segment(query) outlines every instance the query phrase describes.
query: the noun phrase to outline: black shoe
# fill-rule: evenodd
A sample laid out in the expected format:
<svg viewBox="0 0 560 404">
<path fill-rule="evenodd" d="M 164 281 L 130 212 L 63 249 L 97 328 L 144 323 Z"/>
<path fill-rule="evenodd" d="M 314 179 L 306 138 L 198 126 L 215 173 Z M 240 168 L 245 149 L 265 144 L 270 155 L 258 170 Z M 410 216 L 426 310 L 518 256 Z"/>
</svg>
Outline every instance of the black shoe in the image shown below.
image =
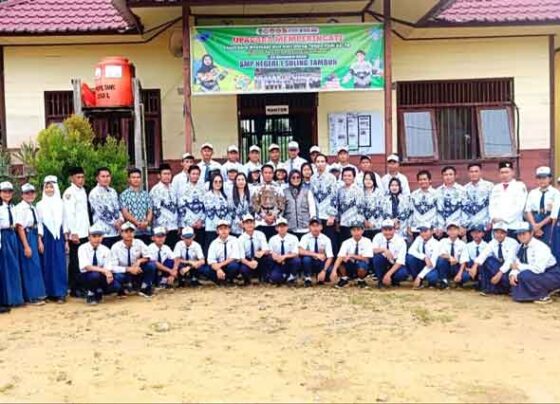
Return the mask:
<svg viewBox="0 0 560 404">
<path fill-rule="evenodd" d="M 151 287 L 148 287 L 140 289 L 139 294 L 139 295 L 148 299 L 152 297 L 153 295 L 153 291 Z"/>
<path fill-rule="evenodd" d="M 99 303 L 101 303 L 103 299 L 103 292 L 98 292 L 96 293 L 95 294 L 95 300 Z"/>
<path fill-rule="evenodd" d="M 0 306 L 0 314 L 9 313 L 11 311 L 10 307 L 4 306 Z"/>
<path fill-rule="evenodd" d="M 86 299 L 86 303 L 89 305 L 93 306 L 98 304 L 100 302 L 96 299 L 96 295 L 94 294 L 88 294 L 87 298 Z"/>
<path fill-rule="evenodd" d="M 118 298 L 123 299 L 127 297 L 128 296 L 125 290 L 123 289 L 122 289 L 118 291 L 117 296 Z"/>
<path fill-rule="evenodd" d="M 358 287 L 364 289 L 362 288 L 366 288 L 368 287 L 366 281 L 362 279 L 357 281 L 357 285 Z"/>
<path fill-rule="evenodd" d="M 449 288 L 449 284 L 447 280 L 448 279 L 445 279 L 441 281 L 437 285 L 439 289 L 444 290 Z"/>
<path fill-rule="evenodd" d="M 203 285 L 196 279 L 193 279 L 191 280 L 190 281 L 190 287 L 198 287 Z"/>
<path fill-rule="evenodd" d="M 342 288 L 346 287 L 349 283 L 350 282 L 346 279 L 341 278 L 335 286 L 337 288 Z"/>
<path fill-rule="evenodd" d="M 307 288 L 312 286 L 312 281 L 310 279 L 306 279 L 304 282 L 304 287 L 306 287 Z"/>
</svg>

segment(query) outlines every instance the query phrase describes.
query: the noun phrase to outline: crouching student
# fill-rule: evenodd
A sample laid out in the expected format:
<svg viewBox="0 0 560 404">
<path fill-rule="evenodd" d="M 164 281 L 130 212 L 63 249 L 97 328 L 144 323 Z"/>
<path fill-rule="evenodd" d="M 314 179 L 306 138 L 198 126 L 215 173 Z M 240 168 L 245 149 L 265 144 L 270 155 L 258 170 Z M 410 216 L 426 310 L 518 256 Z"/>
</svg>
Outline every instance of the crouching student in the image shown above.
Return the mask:
<svg viewBox="0 0 560 404">
<path fill-rule="evenodd" d="M 427 224 L 421 224 L 416 227 L 420 234 L 414 241 L 410 247 L 406 259 L 406 266 L 410 273 L 414 281 L 414 288 L 418 289 L 424 286 L 424 280 L 426 280 L 429 286 L 436 286 L 438 281 L 438 274 L 434 267 L 437 260 L 439 251 L 439 242 L 434 238 L 432 226 Z"/>
<path fill-rule="evenodd" d="M 115 281 L 112 270 L 113 259 L 110 249 L 102 244 L 104 233 L 104 228 L 99 224 L 95 224 L 89 228 L 88 242 L 81 245 L 78 249 L 79 274 L 78 279 L 79 283 L 84 286 L 87 291 L 87 304 L 92 305 L 96 305 L 102 301 L 103 294 L 111 289 L 115 290 Z"/>
<path fill-rule="evenodd" d="M 208 271 L 208 278 L 218 284 L 223 284 L 224 282 L 229 285 L 233 284 L 235 279 L 239 276 L 240 270 L 240 249 L 238 239 L 230 235 L 230 223 L 226 220 L 219 220 L 216 226 L 217 234 L 217 238 L 210 243 L 208 251 L 208 261 L 211 271 Z"/>
<path fill-rule="evenodd" d="M 297 278 L 297 274 L 301 268 L 301 262 L 299 258 L 299 248 L 298 250 L 299 240 L 295 235 L 288 233 L 288 227 L 286 219 L 280 217 L 276 223 L 276 228 L 277 234 L 272 237 L 269 242 L 269 246 L 271 250 L 271 255 L 273 262 L 270 278 L 270 282 L 274 284 L 279 285 L 287 281 L 288 284 L 295 285 Z"/>
<path fill-rule="evenodd" d="M 137 290 L 139 295 L 146 298 L 151 298 L 153 294 L 153 283 L 156 271 L 156 267 L 152 260 L 147 246 L 140 240 L 134 238 L 136 228 L 132 223 L 126 222 L 121 227 L 121 240 L 114 244 L 111 248 L 111 252 L 114 262 L 112 269 L 114 277 L 117 282 L 117 291 L 119 296 L 123 296 L 132 289 Z"/>
<path fill-rule="evenodd" d="M 349 279 L 357 279 L 357 286 L 361 288 L 368 287 L 365 279 L 368 274 L 370 261 L 373 256 L 373 246 L 371 241 L 363 236 L 364 229 L 362 223 L 353 223 L 350 229 L 351 237 L 343 242 L 341 246 L 332 271 L 337 272 L 340 278 L 336 286 L 338 288 L 345 288 L 349 283 Z"/>
<path fill-rule="evenodd" d="M 482 252 L 487 246 L 487 242 L 484 240 L 486 227 L 484 224 L 477 224 L 470 228 L 470 237 L 472 241 L 466 244 L 460 259 L 460 267 L 459 272 L 455 275 L 454 282 L 457 284 L 463 284 L 466 282 L 471 281 L 475 282 L 475 288 L 480 290 L 479 274 L 475 274 L 474 278 L 471 274 L 471 271 L 474 265 L 476 258 L 479 257 Z"/>
<path fill-rule="evenodd" d="M 382 232 L 375 235 L 372 242 L 374 256 L 372 260 L 373 264 L 373 269 L 378 281 L 378 288 L 393 286 L 399 286 L 401 282 L 406 281 L 410 275 L 405 265 L 406 261 L 407 245 L 405 240 L 397 234 L 393 219 L 386 219 L 381 224 L 381 228 Z"/>
<path fill-rule="evenodd" d="M 508 279 L 508 275 L 515 257 L 518 244 L 514 239 L 507 237 L 508 231 L 507 225 L 503 222 L 498 222 L 493 225 L 493 238 L 482 251 L 475 261 L 469 272 L 473 279 L 479 275 L 481 292 L 481 295 L 485 296 L 489 294 L 509 294 L 510 290 L 510 285 Z"/>
<path fill-rule="evenodd" d="M 336 283 L 336 272 L 332 271 L 332 266 L 334 255 L 330 238 L 322 233 L 322 223 L 320 219 L 316 218 L 311 218 L 309 222 L 309 232 L 302 236 L 299 246 L 299 253 L 302 265 L 304 277 L 304 286 L 308 287 L 312 286 L 312 276 L 314 273 L 317 277 L 317 283 L 322 284 L 326 282 Z"/>
<path fill-rule="evenodd" d="M 272 264 L 270 256 L 270 250 L 264 233 L 255 229 L 255 219 L 251 214 L 247 214 L 242 217 L 242 222 L 243 232 L 238 239 L 241 251 L 240 252 L 241 259 L 240 264 L 240 273 L 246 286 L 250 284 L 252 277 L 257 277 L 261 281 L 268 282 L 270 275 L 269 271 Z"/>
<path fill-rule="evenodd" d="M 148 247 L 149 253 L 156 270 L 155 283 L 156 287 L 165 288 L 172 288 L 177 277 L 177 273 L 174 269 L 174 254 L 170 247 L 165 244 L 167 231 L 166 228 L 160 226 L 153 229 L 152 242 Z"/>
<path fill-rule="evenodd" d="M 445 289 L 449 287 L 449 280 L 454 280 L 460 271 L 460 261 L 462 254 L 466 247 L 466 243 L 459 238 L 460 228 L 459 223 L 451 221 L 447 225 L 446 229 L 447 237 L 443 238 L 439 243 L 439 253 L 436 262 L 436 267 L 438 278 L 438 283 L 440 288 Z M 459 279 L 457 283 L 461 285 L 469 280 L 468 272 L 463 272 L 464 278 Z"/>
<path fill-rule="evenodd" d="M 532 226 L 528 223 L 522 223 L 520 227 L 516 230 L 518 240 L 521 244 L 518 247 L 515 260 L 512 265 L 512 269 L 509 275 L 509 280 L 511 287 L 511 294 L 514 301 L 521 302 L 533 302 L 543 304 L 551 303 L 550 293 L 560 290 L 560 269 L 555 258 L 550 249 L 546 244 L 535 237 Z"/>
<path fill-rule="evenodd" d="M 192 287 L 202 286 L 198 279 L 202 275 L 210 280 L 214 279 L 211 275 L 209 270 L 205 265 L 205 259 L 201 245 L 194 240 L 196 236 L 196 231 L 192 228 L 187 226 L 182 229 L 181 236 L 181 240 L 176 245 L 174 251 L 175 260 L 173 270 L 174 275 L 179 278 L 179 286 L 182 287 L 188 283 Z"/>
</svg>

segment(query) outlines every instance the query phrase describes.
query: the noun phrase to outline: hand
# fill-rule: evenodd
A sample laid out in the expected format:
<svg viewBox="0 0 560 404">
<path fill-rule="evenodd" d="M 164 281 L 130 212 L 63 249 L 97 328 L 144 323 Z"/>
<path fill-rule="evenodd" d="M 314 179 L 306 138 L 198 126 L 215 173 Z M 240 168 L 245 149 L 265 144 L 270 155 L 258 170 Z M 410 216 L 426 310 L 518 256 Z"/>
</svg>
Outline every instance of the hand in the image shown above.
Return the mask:
<svg viewBox="0 0 560 404">
<path fill-rule="evenodd" d="M 320 282 L 325 282 L 326 274 L 326 270 L 323 269 L 322 271 L 317 274 L 317 281 Z"/>
<path fill-rule="evenodd" d="M 255 270 L 256 270 L 258 266 L 258 261 L 254 260 L 253 260 L 248 264 L 250 265 L 248 265 L 250 269 Z"/>
<path fill-rule="evenodd" d="M 76 234 L 71 234 L 71 241 L 75 244 L 79 244 L 80 240 L 78 235 Z"/>
<path fill-rule="evenodd" d="M 513 286 L 517 286 L 518 284 L 517 275 L 513 274 L 511 274 L 509 278 L 510 285 Z"/>
<path fill-rule="evenodd" d="M 120 231 L 120 228 L 123 223 L 121 219 L 115 221 L 113 227 L 118 231 Z"/>
<path fill-rule="evenodd" d="M 534 232 L 534 233 L 537 238 L 541 238 L 544 234 L 543 229 L 542 231 L 539 227 L 539 229 L 535 229 Z"/>
<path fill-rule="evenodd" d="M 514 261 L 511 265 L 511 269 L 514 270 L 519 270 L 519 265 L 517 261 Z"/>
<path fill-rule="evenodd" d="M 543 226 L 539 223 L 537 223 L 533 225 L 533 228 L 535 232 L 541 229 L 542 227 Z"/>
<path fill-rule="evenodd" d="M 392 281 L 391 277 L 388 273 L 383 277 L 382 281 L 383 285 L 387 286 L 391 286 L 392 285 Z"/>
<path fill-rule="evenodd" d="M 38 250 L 40 254 L 43 254 L 44 252 L 44 245 L 41 239 L 39 237 L 38 244 Z"/>
<path fill-rule="evenodd" d="M 255 253 L 255 257 L 258 259 L 262 258 L 264 254 L 264 251 L 260 250 Z"/>
<path fill-rule="evenodd" d="M 32 256 L 32 251 L 30 247 L 28 246 L 24 248 L 24 253 L 26 258 L 31 258 Z"/>
<path fill-rule="evenodd" d="M 272 258 L 275 262 L 279 262 L 280 256 L 280 255 L 274 252 L 272 254 Z"/>
<path fill-rule="evenodd" d="M 503 274 L 501 271 L 498 271 L 491 279 L 491 283 L 494 285 L 498 284 L 501 281 Z"/>
<path fill-rule="evenodd" d="M 335 221 L 335 218 L 333 217 L 329 217 L 327 220 L 327 226 L 333 226 Z"/>
<path fill-rule="evenodd" d="M 451 265 L 455 265 L 459 262 L 458 261 L 455 257 L 451 257 L 450 256 L 449 261 Z"/>
<path fill-rule="evenodd" d="M 142 273 L 142 271 L 140 267 L 136 266 L 132 266 L 127 268 L 127 272 L 131 273 L 133 275 L 137 275 L 141 273 Z"/>
<path fill-rule="evenodd" d="M 411 227 L 408 227 L 406 233 L 407 231 L 407 235 L 411 238 L 413 237 L 413 233 Z"/>
<path fill-rule="evenodd" d="M 454 278 L 455 279 L 453 279 L 455 283 L 461 283 L 462 277 L 462 273 L 458 273 Z"/>
<path fill-rule="evenodd" d="M 175 277 L 176 279 L 178 275 L 178 271 L 179 270 L 175 269 L 171 271 L 168 276 L 168 280 L 169 278 L 173 278 L 174 281 Z"/>
<path fill-rule="evenodd" d="M 343 262 L 347 263 L 347 262 L 351 261 L 352 257 L 351 259 L 351 256 L 347 255 L 348 256 L 343 257 Z"/>
<path fill-rule="evenodd" d="M 426 257 L 425 260 L 426 266 L 428 266 L 428 268 L 434 268 L 434 266 L 431 260 L 431 259 Z"/>
<path fill-rule="evenodd" d="M 413 284 L 414 288 L 419 288 L 421 285 L 422 280 L 418 275 L 415 279 Z"/>
<path fill-rule="evenodd" d="M 221 269 L 219 269 L 215 272 L 217 272 L 217 278 L 220 280 L 225 280 L 226 276 L 225 272 Z"/>
<path fill-rule="evenodd" d="M 394 257 L 392 253 L 390 252 L 392 251 L 386 250 L 384 254 L 383 254 L 389 262 L 390 261 L 394 261 Z"/>
<path fill-rule="evenodd" d="M 107 271 L 104 272 L 104 274 L 106 278 L 107 284 L 111 284 L 113 282 L 114 278 L 112 272 L 107 270 Z"/>
<path fill-rule="evenodd" d="M 436 229 L 435 232 L 435 233 L 437 237 L 438 238 L 442 237 L 443 233 L 444 232 L 440 229 Z"/>
<path fill-rule="evenodd" d="M 478 266 L 474 265 L 470 268 L 467 268 L 467 270 L 472 279 L 476 279 L 477 273 L 477 267 Z"/>
<path fill-rule="evenodd" d="M 148 222 L 143 221 L 138 224 L 138 228 L 144 230 L 148 228 Z"/>
<path fill-rule="evenodd" d="M 364 221 L 364 228 L 368 229 L 372 227 L 372 225 L 369 221 L 365 220 L 367 221 Z"/>
<path fill-rule="evenodd" d="M 315 253 L 315 258 L 318 260 L 322 261 L 326 260 L 326 255 L 323 253 L 317 253 L 316 255 Z"/>
</svg>

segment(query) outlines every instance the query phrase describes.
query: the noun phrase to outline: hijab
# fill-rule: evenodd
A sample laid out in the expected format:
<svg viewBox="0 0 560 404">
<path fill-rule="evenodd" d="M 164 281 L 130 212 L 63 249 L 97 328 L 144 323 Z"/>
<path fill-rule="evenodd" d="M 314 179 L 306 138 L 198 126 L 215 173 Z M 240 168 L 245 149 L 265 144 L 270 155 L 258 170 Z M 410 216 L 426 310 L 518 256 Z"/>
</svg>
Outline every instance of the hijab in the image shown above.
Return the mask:
<svg viewBox="0 0 560 404">
<path fill-rule="evenodd" d="M 61 196 L 57 178 L 56 176 L 48 176 L 44 178 L 43 187 L 42 199 L 37 205 L 37 209 L 42 220 L 43 225 L 48 229 L 55 239 L 59 239 L 61 235 L 61 231 L 63 223 L 63 202 Z M 45 191 L 46 184 L 52 184 L 54 188 L 54 193 L 52 196 L 48 196 Z"/>
</svg>

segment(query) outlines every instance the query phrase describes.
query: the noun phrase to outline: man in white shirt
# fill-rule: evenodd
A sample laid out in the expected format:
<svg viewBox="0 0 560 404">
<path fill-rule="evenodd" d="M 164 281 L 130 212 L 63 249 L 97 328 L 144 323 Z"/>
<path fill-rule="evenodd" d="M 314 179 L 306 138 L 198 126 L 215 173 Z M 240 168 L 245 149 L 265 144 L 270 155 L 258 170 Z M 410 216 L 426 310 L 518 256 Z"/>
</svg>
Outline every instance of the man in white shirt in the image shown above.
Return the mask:
<svg viewBox="0 0 560 404">
<path fill-rule="evenodd" d="M 406 267 L 406 261 L 407 245 L 405 240 L 396 233 L 393 219 L 386 219 L 381 224 L 381 233 L 376 234 L 372 240 L 374 256 L 372 261 L 373 265 L 373 269 L 377 278 L 379 288 L 394 286 L 399 286 L 401 282 L 406 281 L 410 275 Z"/>
<path fill-rule="evenodd" d="M 436 286 L 438 281 L 438 274 L 434 267 L 437 260 L 439 252 L 439 242 L 433 236 L 433 229 L 432 224 L 422 223 L 417 226 L 420 235 L 414 241 L 410 247 L 406 259 L 406 266 L 410 273 L 414 281 L 414 288 L 418 289 L 422 287 L 425 279 L 429 286 Z"/>
<path fill-rule="evenodd" d="M 471 278 L 470 271 L 476 259 L 487 246 L 488 243 L 484 240 L 485 236 L 486 224 L 479 223 L 470 228 L 470 237 L 472 241 L 468 242 L 465 249 L 464 249 L 460 259 L 460 271 L 455 275 L 454 282 L 458 284 L 463 284 L 471 280 L 476 282 L 475 288 L 480 291 L 480 274 Z"/>
<path fill-rule="evenodd" d="M 190 153 L 185 153 L 182 157 L 182 169 L 180 173 L 176 174 L 173 178 L 171 183 L 171 187 L 173 191 L 177 198 L 179 198 L 183 195 L 186 190 L 186 186 L 189 181 L 189 168 L 193 165 L 195 161 L 194 156 Z"/>
<path fill-rule="evenodd" d="M 177 278 L 177 273 L 174 269 L 174 259 L 175 257 L 170 247 L 165 244 L 167 231 L 164 227 L 158 227 L 153 229 L 152 242 L 148 247 L 149 254 L 156 268 L 156 287 L 159 287 L 168 289 L 173 287 L 175 279 Z"/>
<path fill-rule="evenodd" d="M 244 168 L 243 164 L 239 160 L 239 148 L 235 145 L 230 145 L 227 149 L 227 161 L 222 165 L 221 172 L 222 176 L 225 180 L 228 176 L 230 170 L 234 169 L 238 172 L 244 172 Z"/>
<path fill-rule="evenodd" d="M 248 161 L 243 167 L 243 171 L 248 177 L 252 171 L 261 171 L 262 167 L 262 162 L 261 164 L 260 157 L 261 151 L 260 147 L 256 145 L 252 145 L 249 149 Z"/>
<path fill-rule="evenodd" d="M 239 244 L 241 249 L 240 253 L 241 259 L 240 264 L 240 272 L 243 278 L 245 286 L 249 285 L 254 274 L 258 277 L 261 282 L 268 282 L 269 275 L 269 270 L 272 265 L 272 261 L 270 257 L 270 250 L 264 233 L 255 229 L 255 221 L 252 215 L 248 214 L 243 216 L 243 232 L 239 237 Z"/>
<path fill-rule="evenodd" d="M 309 220 L 309 232 L 302 237 L 299 243 L 299 253 L 302 263 L 304 278 L 304 286 L 308 287 L 312 286 L 312 282 L 311 278 L 313 274 L 317 274 L 317 283 L 322 284 L 328 282 L 336 283 L 336 274 L 332 270 L 332 264 L 334 256 L 331 241 L 327 236 L 322 233 L 322 224 L 320 219 L 314 217 Z"/>
<path fill-rule="evenodd" d="M 357 167 L 350 163 L 350 157 L 349 150 L 348 146 L 340 146 L 337 151 L 337 163 L 339 168 L 341 172 L 346 168 L 349 167 L 354 169 L 354 173 L 356 177 L 358 171 Z"/>
<path fill-rule="evenodd" d="M 536 173 L 536 179 L 538 187 L 530 191 L 528 195 L 525 210 L 527 221 L 532 225 L 533 231 L 535 237 L 550 245 L 552 233 L 552 222 L 551 213 L 556 200 L 560 198 L 560 192 L 551 185 L 552 179 L 552 175 L 550 167 L 542 166 L 537 168 Z"/>
<path fill-rule="evenodd" d="M 279 145 L 273 143 L 273 144 L 270 145 L 268 149 L 269 153 L 269 159 L 270 159 L 267 164 L 271 165 L 274 169 L 275 170 L 277 169 L 279 164 L 281 164 L 280 157 L 280 149 Z"/>
<path fill-rule="evenodd" d="M 509 280 L 511 287 L 511 294 L 514 301 L 523 302 L 533 302 L 543 304 L 551 303 L 550 293 L 560 290 L 560 269 L 555 258 L 550 249 L 545 243 L 535 238 L 533 230 L 530 224 L 525 222 L 521 224 L 516 231 L 518 239 L 520 243 L 517 250 L 516 257 L 511 267 L 512 269 L 509 275 Z"/>
<path fill-rule="evenodd" d="M 224 219 L 217 222 L 217 230 L 218 236 L 210 245 L 208 251 L 208 257 L 207 261 L 212 271 L 210 271 L 210 279 L 219 284 L 225 283 L 229 285 L 233 285 L 240 272 L 240 249 L 238 239 L 230 235 L 230 223 Z"/>
<path fill-rule="evenodd" d="M 349 283 L 349 279 L 357 279 L 357 286 L 361 288 L 368 287 L 365 279 L 369 272 L 370 261 L 373 257 L 373 246 L 371 241 L 363 236 L 364 229 L 362 222 L 357 222 L 351 225 L 351 238 L 343 241 L 333 268 L 333 271 L 339 274 L 340 278 L 336 286 L 338 288 L 345 288 Z"/>
<path fill-rule="evenodd" d="M 301 165 L 308 161 L 299 156 L 299 145 L 296 141 L 292 141 L 288 143 L 288 153 L 289 157 L 288 160 L 284 163 L 287 168 L 289 174 L 292 170 L 301 170 Z"/>
<path fill-rule="evenodd" d="M 198 164 L 201 170 L 199 182 L 205 185 L 205 186 L 209 185 L 211 178 L 211 174 L 213 171 L 217 171 L 221 170 L 221 165 L 212 158 L 214 151 L 213 145 L 209 143 L 205 143 L 200 147 L 201 153 L 201 160 Z"/>
<path fill-rule="evenodd" d="M 513 263 L 518 244 L 515 239 L 508 237 L 508 228 L 505 222 L 498 222 L 493 225 L 493 237 L 486 247 L 475 260 L 473 265 L 469 270 L 472 279 L 477 277 L 480 268 L 480 278 L 481 295 L 485 296 L 489 294 L 508 294 L 510 290 L 510 286 L 508 282 L 507 275 L 511 269 L 511 264 Z"/>
<path fill-rule="evenodd" d="M 448 236 L 439 241 L 439 246 L 438 257 L 436 263 L 436 270 L 438 274 L 438 279 L 439 287 L 444 289 L 449 287 L 449 280 L 454 279 L 459 272 L 460 268 L 460 259 L 466 247 L 466 243 L 459 238 L 460 224 L 456 222 L 448 222 L 446 230 Z M 462 279 L 460 283 L 460 285 L 463 285 Z"/>
<path fill-rule="evenodd" d="M 357 174 L 355 181 L 358 186 L 363 186 L 364 173 L 369 172 L 373 172 L 376 184 L 376 188 L 379 188 L 383 190 L 383 194 L 387 191 L 383 188 L 382 178 L 375 172 L 374 172 L 371 166 L 371 157 L 364 155 L 360 156 L 359 170 Z"/>
<path fill-rule="evenodd" d="M 208 279 L 213 279 L 212 272 L 205 264 L 205 259 L 201 245 L 194 240 L 195 236 L 195 232 L 192 227 L 187 226 L 182 229 L 180 241 L 176 243 L 174 250 L 174 263 L 173 270 L 179 278 L 179 287 L 184 286 L 188 279 L 190 287 L 196 287 L 201 285 L 198 279 L 200 275 Z"/>
<path fill-rule="evenodd" d="M 395 178 L 399 179 L 401 183 L 402 191 L 403 195 L 407 195 L 411 194 L 408 180 L 406 176 L 399 172 L 400 164 L 400 160 L 399 156 L 395 154 L 390 154 L 387 159 L 387 168 L 388 172 L 382 177 L 382 184 L 384 192 L 389 192 L 389 184 L 391 179 Z"/>
<path fill-rule="evenodd" d="M 290 285 L 295 285 L 297 279 L 296 277 L 298 272 L 301 268 L 301 262 L 298 249 L 299 241 L 297 237 L 288 233 L 288 226 L 287 221 L 283 218 L 278 218 L 276 225 L 277 234 L 272 237 L 269 241 L 269 245 L 271 252 L 273 263 L 270 275 L 270 283 L 280 285 L 286 281 Z"/>
</svg>

